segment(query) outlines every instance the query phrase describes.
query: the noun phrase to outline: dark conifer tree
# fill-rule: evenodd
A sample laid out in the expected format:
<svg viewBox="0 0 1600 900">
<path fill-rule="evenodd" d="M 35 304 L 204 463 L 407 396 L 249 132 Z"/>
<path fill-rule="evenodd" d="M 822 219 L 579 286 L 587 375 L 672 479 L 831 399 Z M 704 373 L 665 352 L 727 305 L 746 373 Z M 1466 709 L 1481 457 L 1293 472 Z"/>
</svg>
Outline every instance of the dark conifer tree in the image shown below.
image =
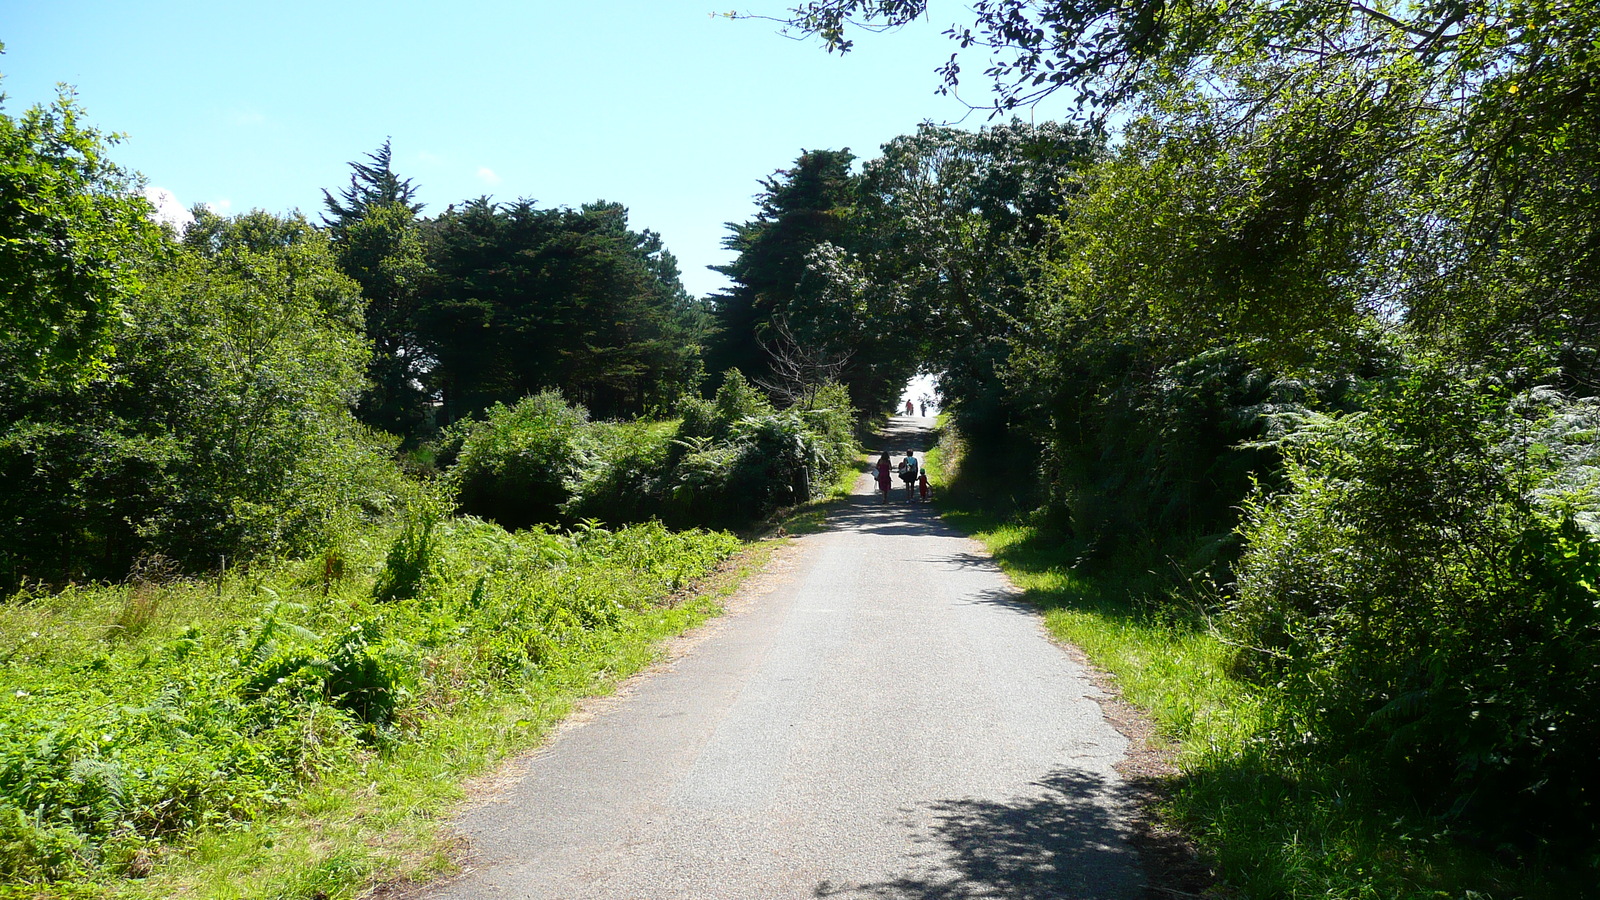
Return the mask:
<svg viewBox="0 0 1600 900">
<path fill-rule="evenodd" d="M 436 272 L 421 310 L 419 329 L 438 365 L 428 378 L 445 399 L 447 418 L 455 419 L 547 389 L 556 389 L 601 417 L 668 409 L 700 380 L 700 349 L 707 326 L 699 306 L 680 285 L 676 262 L 655 233 L 629 230 L 624 206 L 600 201 L 578 209 L 538 209 L 530 199 L 499 205 L 484 197 L 450 209 L 430 225 L 430 260 Z"/>
<path fill-rule="evenodd" d="M 827 245 L 851 250 L 857 242 L 851 214 L 858 200 L 858 178 L 850 172 L 855 156 L 848 150 L 803 151 L 792 167 L 763 180 L 756 218 L 743 224 L 730 223 L 724 246 L 738 254 L 731 264 L 715 268 L 733 280 L 734 286 L 713 299 L 718 332 L 708 356 L 708 368 L 719 374 L 735 367 L 757 382 L 772 378 L 769 355 L 764 346 L 777 339 L 775 323 L 780 322 L 807 348 L 823 352 L 846 349 L 855 343 L 855 329 L 826 292 L 827 282 L 815 274 L 811 264 L 814 252 Z"/>
<path fill-rule="evenodd" d="M 403 205 L 413 215 L 421 212 L 424 204 L 412 202 L 416 191 L 410 179 L 402 179 L 393 171 L 391 140 L 386 138 L 378 150 L 366 156 L 371 164 L 353 161 L 349 164 L 352 170 L 350 184 L 340 191 L 337 198 L 327 190 L 323 191 L 325 208 L 324 223 L 331 228 L 345 227 L 365 217 L 370 208 L 395 204 Z"/>
<path fill-rule="evenodd" d="M 369 385 L 358 401 L 357 413 L 366 423 L 413 439 L 425 425 L 427 396 L 420 380 L 432 363 L 415 337 L 416 298 L 427 269 L 419 237 L 417 215 L 424 206 L 413 199 L 417 188 L 393 171 L 391 143 L 387 139 L 376 152 L 368 154 L 369 163 L 351 162 L 351 183 L 336 196 L 324 189 L 325 217 L 342 270 L 359 284 L 367 301 L 365 329 L 374 349 L 368 371 Z"/>
</svg>

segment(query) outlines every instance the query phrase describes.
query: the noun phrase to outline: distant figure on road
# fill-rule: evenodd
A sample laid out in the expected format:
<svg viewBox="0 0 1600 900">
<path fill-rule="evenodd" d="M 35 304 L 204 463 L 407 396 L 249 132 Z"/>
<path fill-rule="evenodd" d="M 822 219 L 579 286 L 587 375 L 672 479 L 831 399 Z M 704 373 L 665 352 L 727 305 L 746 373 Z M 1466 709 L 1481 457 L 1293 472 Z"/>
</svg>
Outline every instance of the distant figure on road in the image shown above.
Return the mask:
<svg viewBox="0 0 1600 900">
<path fill-rule="evenodd" d="M 919 473 L 918 484 L 918 491 L 921 500 L 925 502 L 929 499 L 930 487 L 925 470 Z"/>
<path fill-rule="evenodd" d="M 875 465 L 878 488 L 882 496 L 883 502 L 887 503 L 892 486 L 892 478 L 891 473 L 893 466 L 889 451 L 885 450 Z"/>
<path fill-rule="evenodd" d="M 908 399 L 906 402 L 905 411 L 905 416 L 911 416 L 913 413 L 913 405 L 912 401 Z"/>
<path fill-rule="evenodd" d="M 920 404 L 919 411 L 920 416 L 926 417 L 926 413 L 927 407 L 926 401 L 922 401 Z"/>
</svg>

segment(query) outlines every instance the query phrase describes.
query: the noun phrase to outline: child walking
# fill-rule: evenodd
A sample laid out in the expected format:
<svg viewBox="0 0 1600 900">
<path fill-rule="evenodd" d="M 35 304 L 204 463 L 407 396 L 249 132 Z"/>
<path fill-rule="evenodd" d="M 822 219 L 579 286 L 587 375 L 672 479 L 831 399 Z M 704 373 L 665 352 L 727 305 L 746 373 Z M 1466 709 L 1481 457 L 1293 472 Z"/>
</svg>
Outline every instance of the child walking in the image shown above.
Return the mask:
<svg viewBox="0 0 1600 900">
<path fill-rule="evenodd" d="M 919 495 L 922 501 L 929 500 L 930 488 L 925 469 L 919 473 L 918 486 Z"/>
</svg>

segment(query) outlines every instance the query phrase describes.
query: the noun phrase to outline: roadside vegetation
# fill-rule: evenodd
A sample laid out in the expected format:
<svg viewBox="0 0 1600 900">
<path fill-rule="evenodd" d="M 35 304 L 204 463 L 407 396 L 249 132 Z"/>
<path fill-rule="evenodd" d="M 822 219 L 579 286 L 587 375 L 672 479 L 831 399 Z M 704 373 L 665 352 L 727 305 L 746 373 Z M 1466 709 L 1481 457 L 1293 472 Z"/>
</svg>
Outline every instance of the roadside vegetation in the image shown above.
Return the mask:
<svg viewBox="0 0 1600 900">
<path fill-rule="evenodd" d="M 205 579 L 145 569 L 124 584 L 16 594 L 0 610 L 0 630 L 6 637 L 0 746 L 5 821 L 0 827 L 0 870 L 8 883 L 92 883 L 110 895 L 169 896 L 183 886 L 210 896 L 312 896 L 317 889 L 344 896 L 378 872 L 406 868 L 396 852 L 427 849 L 425 840 L 388 831 L 427 831 L 428 819 L 461 795 L 460 781 L 537 740 L 572 702 L 652 660 L 653 642 L 712 613 L 716 601 L 690 589 L 741 545 L 726 532 L 669 532 L 658 525 L 554 533 L 538 528 L 509 533 L 489 523 L 422 511 L 403 522 L 361 532 L 334 555 L 245 566 Z M 389 849 L 384 842 L 408 837 L 411 846 Z"/>
<path fill-rule="evenodd" d="M 1170 758 L 1176 772 L 1158 783 L 1157 821 L 1187 837 L 1218 879 L 1214 895 L 1272 898 L 1527 898 L 1533 900 L 1592 896 L 1595 872 L 1586 860 L 1561 853 L 1520 851 L 1477 839 L 1454 820 L 1419 809 L 1414 798 L 1394 788 L 1393 773 L 1373 771 L 1358 751 L 1340 757 L 1324 754 L 1302 738 L 1285 747 L 1281 717 L 1294 715 L 1297 698 L 1240 670 L 1237 617 L 1207 594 L 1135 559 L 1085 567 L 1086 542 L 1064 533 L 1040 514 L 1016 507 L 1016 483 L 966 459 L 967 447 L 955 430 L 946 427 L 929 462 L 942 518 L 983 542 L 1003 569 L 1042 611 L 1051 634 L 1082 649 L 1094 664 L 1111 675 L 1123 697 L 1152 717 L 1158 745 Z M 1380 756 L 1394 751 L 1382 744 L 1372 748 Z"/>
<path fill-rule="evenodd" d="M 753 217 L 730 227 L 729 289 L 706 299 L 686 295 L 670 252 L 614 202 L 559 210 L 482 198 L 427 216 L 383 144 L 326 195 L 322 221 L 258 211 L 225 219 L 198 208 L 183 235 L 164 233 L 70 97 L 0 120 L 0 531 L 0 589 L 7 592 L 1 696 L 0 804 L 9 870 L 32 879 L 134 874 L 194 836 L 295 801 L 284 786 L 322 784 L 326 753 L 361 760 L 402 742 L 443 661 L 494 680 L 561 660 L 548 635 L 610 634 L 662 602 L 630 589 L 687 578 L 733 545 L 708 529 L 750 530 L 772 511 L 827 494 L 856 453 L 851 427 L 886 410 L 912 373 L 939 373 L 940 406 L 965 445 L 952 498 L 994 518 L 970 520 L 1052 612 L 1051 624 L 1095 654 L 1183 746 L 1171 814 L 1214 857 L 1231 886 L 1254 897 L 1581 897 L 1600 877 L 1600 349 L 1600 7 L 1559 0 L 1284 5 L 1260 0 L 1101 2 L 978 2 L 952 37 L 993 57 L 998 114 L 1053 93 L 1081 100 L 1076 121 L 918 127 L 861 160 L 848 150 L 809 150 L 762 181 Z M 815 0 L 791 9 L 789 26 L 843 53 L 859 26 L 890 29 L 927 13 L 924 0 Z M 209 792 L 159 764 L 194 739 L 195 760 L 238 775 L 239 794 Z M 224 754 L 180 699 L 267 742 Z M 504 583 L 515 646 L 472 642 Z M 211 590 L 218 619 L 190 635 L 155 611 L 195 608 Z M 41 613 L 90 624 L 66 637 L 28 623 Z M 95 686 L 102 671 L 148 693 Z"/>
<path fill-rule="evenodd" d="M 759 521 L 777 509 L 799 505 L 831 491 L 836 473 L 856 463 L 855 413 L 842 386 L 827 383 L 781 411 L 736 369 L 729 371 L 711 400 L 687 399 L 678 405 L 679 418 L 671 421 L 591 422 L 582 407 L 572 407 L 553 391 L 531 396 L 512 406 L 496 405 L 483 418 L 455 425 L 441 441 L 440 459 L 451 462 L 449 471 L 466 510 L 514 526 L 545 522 L 633 522 L 657 520 L 681 527 L 701 525 L 740 528 Z"/>
<path fill-rule="evenodd" d="M 378 879 L 421 877 L 450 864 L 441 822 L 469 779 L 536 743 L 577 702 L 654 660 L 662 640 L 716 613 L 720 594 L 764 552 L 745 543 L 775 511 L 826 497 L 855 462 L 855 413 L 843 388 L 821 381 L 781 397 L 728 370 L 703 400 L 695 323 L 704 311 L 685 295 L 659 238 L 629 231 L 620 206 L 544 211 L 479 202 L 424 223 L 383 149 L 360 165 L 322 223 L 259 211 L 225 218 L 199 208 L 181 235 L 153 224 L 134 175 L 109 162 L 114 140 L 86 126 L 70 96 L 0 121 L 5 240 L 0 252 L 0 530 L 0 897 L 351 897 Z M 630 326 L 610 333 L 557 326 L 610 317 Z M 525 327 L 556 342 L 535 348 L 507 337 Z M 502 266 L 504 254 L 541 261 L 531 273 Z M 472 321 L 472 346 L 450 343 L 464 315 Z M 455 279 L 473 279 L 478 294 L 466 305 Z"/>
</svg>

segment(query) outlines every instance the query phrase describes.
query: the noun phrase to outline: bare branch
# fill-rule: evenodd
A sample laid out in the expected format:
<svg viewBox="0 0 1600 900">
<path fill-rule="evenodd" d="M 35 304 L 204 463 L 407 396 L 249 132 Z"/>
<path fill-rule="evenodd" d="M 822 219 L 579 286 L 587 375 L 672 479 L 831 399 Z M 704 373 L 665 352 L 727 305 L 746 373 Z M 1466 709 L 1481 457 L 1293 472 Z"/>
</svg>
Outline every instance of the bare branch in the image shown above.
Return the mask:
<svg viewBox="0 0 1600 900">
<path fill-rule="evenodd" d="M 771 340 L 757 340 L 769 358 L 771 379 L 754 379 L 755 383 L 788 406 L 809 407 L 818 389 L 828 383 L 838 382 L 853 352 L 840 352 L 817 346 L 805 346 L 793 333 L 786 318 L 778 317 L 769 323 Z"/>
</svg>

